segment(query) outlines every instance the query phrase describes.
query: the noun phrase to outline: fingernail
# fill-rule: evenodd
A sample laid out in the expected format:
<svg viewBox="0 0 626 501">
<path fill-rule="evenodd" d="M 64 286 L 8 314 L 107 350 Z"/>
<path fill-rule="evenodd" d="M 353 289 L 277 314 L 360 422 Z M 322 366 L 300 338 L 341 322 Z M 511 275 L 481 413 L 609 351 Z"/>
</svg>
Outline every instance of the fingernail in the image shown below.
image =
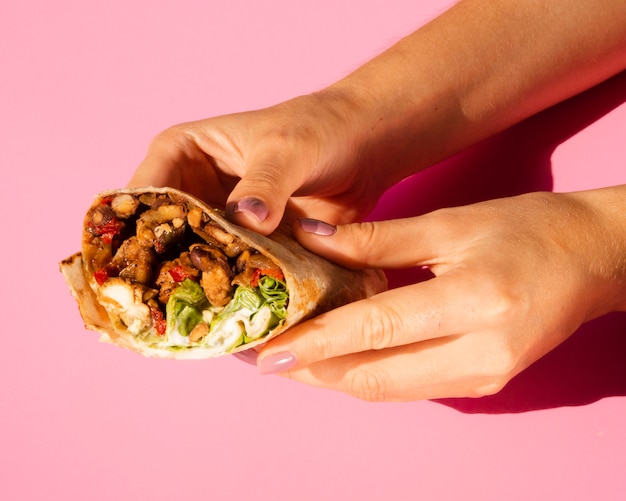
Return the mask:
<svg viewBox="0 0 626 501">
<path fill-rule="evenodd" d="M 244 198 L 236 203 L 233 209 L 233 213 L 248 213 L 253 215 L 259 222 L 263 222 L 267 218 L 268 214 L 268 208 L 262 200 L 252 197 Z"/>
<path fill-rule="evenodd" d="M 257 359 L 258 353 L 253 349 L 249 349 L 244 351 L 233 353 L 232 356 L 248 364 L 253 365 L 257 365 Z"/>
<path fill-rule="evenodd" d="M 330 236 L 335 234 L 337 230 L 336 227 L 328 223 L 319 220 L 306 218 L 300 218 L 299 222 L 303 231 L 317 235 L 326 236 Z"/>
<path fill-rule="evenodd" d="M 261 374 L 265 375 L 274 374 L 285 371 L 296 365 L 297 361 L 295 355 L 289 352 L 279 352 L 258 360 L 257 366 Z"/>
</svg>

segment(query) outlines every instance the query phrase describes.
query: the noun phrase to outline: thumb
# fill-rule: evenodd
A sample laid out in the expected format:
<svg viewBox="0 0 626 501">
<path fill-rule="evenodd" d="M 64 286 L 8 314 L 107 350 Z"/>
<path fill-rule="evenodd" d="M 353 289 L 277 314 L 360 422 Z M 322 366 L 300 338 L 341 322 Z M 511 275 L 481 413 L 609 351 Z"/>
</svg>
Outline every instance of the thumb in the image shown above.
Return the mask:
<svg viewBox="0 0 626 501">
<path fill-rule="evenodd" d="M 313 252 L 348 268 L 356 269 L 369 268 L 406 268 L 429 264 L 435 261 L 437 252 L 431 243 L 438 240 L 432 238 L 432 229 L 423 216 L 386 221 L 353 223 L 335 226 L 313 219 L 299 219 L 294 226 L 294 234 L 301 244 Z"/>
<path fill-rule="evenodd" d="M 266 235 L 276 229 L 283 217 L 287 203 L 292 194 L 298 189 L 299 184 L 295 169 L 288 170 L 281 164 L 262 162 L 256 162 L 253 167 L 249 168 L 230 193 L 226 206 L 226 216 L 235 223 Z"/>
</svg>

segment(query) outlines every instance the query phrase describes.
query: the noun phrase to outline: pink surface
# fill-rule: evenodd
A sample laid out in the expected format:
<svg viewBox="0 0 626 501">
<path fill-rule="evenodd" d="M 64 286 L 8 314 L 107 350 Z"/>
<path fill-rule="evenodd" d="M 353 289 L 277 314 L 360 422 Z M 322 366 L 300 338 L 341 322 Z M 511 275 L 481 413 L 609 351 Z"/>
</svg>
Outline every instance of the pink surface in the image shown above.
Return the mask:
<svg viewBox="0 0 626 501">
<path fill-rule="evenodd" d="M 309 388 L 275 377 L 259 377 L 253 368 L 229 358 L 203 362 L 172 362 L 147 359 L 97 342 L 96 335 L 84 331 L 74 303 L 58 271 L 57 262 L 77 249 L 83 212 L 96 191 L 124 185 L 153 135 L 173 123 L 267 105 L 330 83 L 444 9 L 450 1 L 242 1 L 89 2 L 70 0 L 51 2 L 28 0 L 0 6 L 0 163 L 3 175 L 2 290 L 4 344 L 0 353 L 0 499 L 18 500 L 383 499 L 494 500 L 557 499 L 623 499 L 626 483 L 623 468 L 626 445 L 626 314 L 613 314 L 586 325 L 567 342 L 519 376 L 496 397 L 402 404 L 367 404 L 342 395 Z M 378 218 L 419 213 L 440 206 L 538 189 L 573 190 L 626 182 L 624 128 L 626 121 L 626 73 L 601 86 L 541 114 L 394 189 L 372 216 Z M 408 276 L 392 275 L 393 284 L 404 283 Z"/>
</svg>

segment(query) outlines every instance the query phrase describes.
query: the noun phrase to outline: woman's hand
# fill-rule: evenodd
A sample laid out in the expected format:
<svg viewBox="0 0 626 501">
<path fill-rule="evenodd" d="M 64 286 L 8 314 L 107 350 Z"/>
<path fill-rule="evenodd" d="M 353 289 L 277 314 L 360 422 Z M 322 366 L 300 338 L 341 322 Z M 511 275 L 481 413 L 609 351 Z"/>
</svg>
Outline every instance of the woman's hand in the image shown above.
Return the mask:
<svg viewBox="0 0 626 501">
<path fill-rule="evenodd" d="M 291 215 L 319 218 L 335 223 L 357 221 L 370 211 L 383 191 L 397 180 L 387 172 L 378 174 L 372 170 L 367 170 L 367 162 L 359 158 L 349 124 L 345 117 L 349 116 L 349 102 L 331 91 L 305 96 L 262 110 L 223 116 L 174 126 L 157 136 L 150 146 L 146 157 L 132 177 L 129 186 L 170 186 L 189 192 L 210 203 L 225 207 L 230 218 L 243 225 L 267 234 L 277 226 L 286 207 Z"/>
<path fill-rule="evenodd" d="M 272 231 L 283 217 L 304 217 L 340 224 L 358 221 L 370 211 L 384 190 L 406 176 L 423 169 L 547 107 L 569 97 L 623 70 L 626 59 L 626 4 L 621 0 L 549 2 L 464 0 L 324 91 L 262 110 L 226 116 L 176 126 L 157 136 L 129 185 L 170 185 L 226 208 L 227 215 L 237 223 L 266 234 Z M 625 196 L 623 188 L 577 195 L 533 195 L 437 212 L 409 220 L 339 227 L 334 235 L 306 234 L 303 226 L 296 232 L 310 249 L 350 266 L 399 267 L 428 266 L 437 277 L 429 281 L 398 289 L 327 313 L 269 342 L 258 360 L 263 372 L 298 362 L 287 375 L 304 382 L 340 389 L 364 398 L 398 400 L 491 393 L 572 333 L 583 322 L 624 303 Z M 309 221 L 305 227 L 325 231 L 319 224 Z"/>
<path fill-rule="evenodd" d="M 384 222 L 343 225 L 336 228 L 310 220 L 295 225 L 298 238 L 310 249 L 349 267 L 408 268 L 427 265 L 436 278 L 386 292 L 332 311 L 295 327 L 268 343 L 259 353 L 258 366 L 262 373 L 282 372 L 288 377 L 312 385 L 339 390 L 370 401 L 393 401 L 487 395 L 499 391 L 511 378 L 563 341 L 584 322 L 612 310 L 626 308 L 626 186 L 571 194 L 540 193 L 486 202 L 461 208 L 444 209 L 420 217 Z"/>
<path fill-rule="evenodd" d="M 553 104 L 579 92 L 624 69 L 626 62 L 626 5 L 623 0 L 540 2 L 501 0 L 467 0 L 461 2 L 328 88 L 263 110 L 230 115 L 175 126 L 160 134 L 153 142 L 146 157 L 131 180 L 130 186 L 167 185 L 183 189 L 213 204 L 226 206 L 228 216 L 238 223 L 266 234 L 276 227 L 287 207 L 289 216 L 299 215 L 335 223 L 357 222 L 372 209 L 382 192 L 403 178 L 425 168 Z"/>
</svg>

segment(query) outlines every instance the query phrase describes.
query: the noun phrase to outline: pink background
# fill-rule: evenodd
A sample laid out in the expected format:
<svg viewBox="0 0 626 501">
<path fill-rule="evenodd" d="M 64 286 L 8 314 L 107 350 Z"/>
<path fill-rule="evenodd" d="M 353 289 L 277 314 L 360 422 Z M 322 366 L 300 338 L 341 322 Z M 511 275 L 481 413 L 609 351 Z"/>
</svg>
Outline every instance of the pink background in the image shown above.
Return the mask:
<svg viewBox="0 0 626 501">
<path fill-rule="evenodd" d="M 0 163 L 2 170 L 2 347 L 0 354 L 0 498 L 10 500 L 335 499 L 436 499 L 440 500 L 623 499 L 626 483 L 624 464 L 626 445 L 626 314 L 612 314 L 584 326 L 567 342 L 512 381 L 500 395 L 484 399 L 398 404 L 367 404 L 336 393 L 305 387 L 278 377 L 259 377 L 253 368 L 231 358 L 200 362 L 153 361 L 98 342 L 96 335 L 85 331 L 56 263 L 78 249 L 83 213 L 96 191 L 124 186 L 154 134 L 174 123 L 268 105 L 331 83 L 447 7 L 449 0 L 289 1 L 130 1 L 26 0 L 0 6 Z M 416 214 L 436 207 L 538 189 L 575 190 L 625 182 L 626 73 L 603 85 L 539 115 L 395 188 L 372 216 L 377 218 Z M 408 281 L 411 274 L 392 274 L 394 285 Z"/>
</svg>

